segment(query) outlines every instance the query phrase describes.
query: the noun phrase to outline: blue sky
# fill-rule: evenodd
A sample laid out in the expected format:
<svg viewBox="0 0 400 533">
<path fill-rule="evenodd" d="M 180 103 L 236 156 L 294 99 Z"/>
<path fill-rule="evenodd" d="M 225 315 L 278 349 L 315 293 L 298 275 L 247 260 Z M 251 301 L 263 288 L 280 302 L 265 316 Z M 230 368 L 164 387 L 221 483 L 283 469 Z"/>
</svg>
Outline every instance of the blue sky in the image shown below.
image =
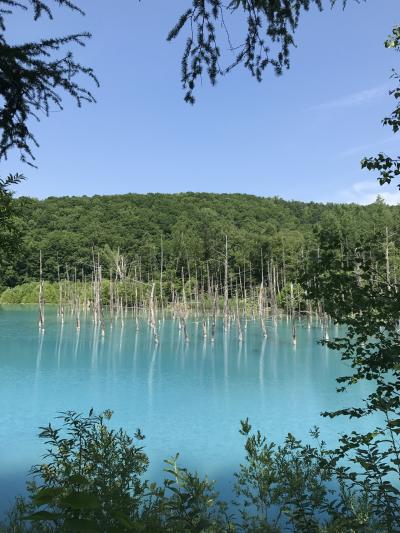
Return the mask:
<svg viewBox="0 0 400 533">
<path fill-rule="evenodd" d="M 30 178 L 18 188 L 16 193 L 43 198 L 48 196 L 187 191 L 236 192 L 309 201 L 372 202 L 379 191 L 391 204 L 400 200 L 395 187 L 379 189 L 373 175 L 360 169 L 360 158 L 382 151 L 396 154 L 396 138 L 380 121 L 394 106 L 389 95 L 391 69 L 397 66 L 399 57 L 395 51 L 385 49 L 383 43 L 393 25 L 400 22 L 398 0 L 369 0 L 361 5 L 352 0 L 344 11 L 338 6 L 320 13 L 315 9 L 303 16 L 296 38 L 297 48 L 292 50 L 292 67 L 278 78 L 270 71 L 260 85 L 241 68 L 223 79 L 212 89 L 205 80 L 197 92 L 197 103 L 192 107 L 184 102 L 180 82 L 180 61 L 184 43 L 183 37 L 171 44 L 164 39 L 180 13 L 190 1 L 168 2 L 153 0 L 120 0 L 113 2 L 83 0 L 80 4 L 87 11 L 86 18 L 56 9 L 54 22 L 33 22 L 28 16 L 19 13 L 9 18 L 8 31 L 10 38 L 19 41 L 83 30 L 92 31 L 93 38 L 86 48 L 75 51 L 81 62 L 93 66 L 102 85 L 94 92 L 99 103 L 79 109 L 66 99 L 64 111 L 33 125 L 41 147 L 36 150 L 38 169 L 30 169 L 20 163 L 15 153 L 3 165 L 3 173 L 20 170 Z"/>
</svg>

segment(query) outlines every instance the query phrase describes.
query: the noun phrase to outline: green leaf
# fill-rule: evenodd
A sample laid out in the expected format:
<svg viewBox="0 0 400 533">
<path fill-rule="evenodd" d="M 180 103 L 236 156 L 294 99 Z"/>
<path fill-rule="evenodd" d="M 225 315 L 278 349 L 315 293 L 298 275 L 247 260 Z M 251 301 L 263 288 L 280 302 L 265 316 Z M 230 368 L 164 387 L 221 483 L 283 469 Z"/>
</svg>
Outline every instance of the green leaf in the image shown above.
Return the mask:
<svg viewBox="0 0 400 533">
<path fill-rule="evenodd" d="M 64 524 L 66 531 L 70 531 L 74 533 L 101 533 L 101 530 L 99 529 L 94 521 L 83 519 L 66 519 Z"/>
<path fill-rule="evenodd" d="M 42 488 L 33 496 L 32 501 L 35 505 L 43 505 L 53 503 L 55 499 L 63 492 L 63 488 L 57 487 L 49 487 L 47 488 Z"/>
<path fill-rule="evenodd" d="M 39 511 L 26 516 L 21 517 L 23 520 L 36 521 L 54 521 L 63 517 L 60 513 L 54 513 L 46 511 Z"/>
<path fill-rule="evenodd" d="M 64 507 L 69 507 L 73 509 L 79 510 L 84 509 L 96 509 L 100 507 L 100 503 L 98 499 L 95 495 L 87 493 L 73 493 L 66 496 L 61 500 L 60 505 Z"/>
<path fill-rule="evenodd" d="M 75 474 L 69 477 L 69 483 L 82 486 L 88 484 L 88 480 L 83 475 L 79 474 Z"/>
<path fill-rule="evenodd" d="M 132 529 L 134 526 L 134 522 L 130 520 L 128 516 L 127 517 L 124 513 L 117 511 L 113 512 L 112 511 L 112 516 L 117 519 L 119 523 L 123 526 L 128 529 Z"/>
</svg>

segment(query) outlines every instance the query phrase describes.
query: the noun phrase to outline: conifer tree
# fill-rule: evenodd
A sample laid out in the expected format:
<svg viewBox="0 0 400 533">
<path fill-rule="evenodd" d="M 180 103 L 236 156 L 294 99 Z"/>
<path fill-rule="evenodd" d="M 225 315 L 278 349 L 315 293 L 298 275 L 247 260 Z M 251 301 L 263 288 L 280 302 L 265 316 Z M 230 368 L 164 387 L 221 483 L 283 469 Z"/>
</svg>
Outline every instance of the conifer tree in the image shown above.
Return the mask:
<svg viewBox="0 0 400 533">
<path fill-rule="evenodd" d="M 7 18 L 18 10 L 32 11 L 33 19 L 37 20 L 43 16 L 54 18 L 50 3 L 43 0 L 0 0 L 0 95 L 1 99 L 0 112 L 0 161 L 6 159 L 10 150 L 14 148 L 18 150 L 22 161 L 32 165 L 35 159 L 32 149 L 39 144 L 31 128 L 32 119 L 40 120 L 41 115 L 48 115 L 52 109 L 62 109 L 62 98 L 66 94 L 72 97 L 79 107 L 85 102 L 94 102 L 95 98 L 88 88 L 81 85 L 81 75 L 91 78 L 97 86 L 98 82 L 92 69 L 82 65 L 74 59 L 70 45 L 83 45 L 92 36 L 86 32 L 44 39 L 37 42 L 29 42 L 11 45 L 7 38 Z M 53 4 L 84 14 L 80 7 L 68 0 L 53 0 Z"/>
<path fill-rule="evenodd" d="M 182 61 L 182 82 L 185 93 L 185 100 L 190 103 L 195 103 L 194 91 L 197 83 L 205 73 L 213 86 L 217 81 L 218 77 L 223 76 L 239 65 L 243 65 L 257 81 L 261 81 L 265 69 L 270 65 L 278 76 L 290 66 L 290 48 L 295 44 L 294 35 L 303 12 L 309 11 L 313 6 L 322 11 L 324 4 L 323 0 L 231 0 L 227 2 L 220 0 L 191 0 L 191 7 L 184 11 L 177 23 L 171 30 L 167 38 L 170 42 L 185 30 L 187 34 Z M 236 43 L 231 34 L 229 20 L 238 18 L 244 21 L 244 34 Z M 349 0 L 329 0 L 324 3 L 333 7 L 336 3 L 345 7 Z M 225 42 L 228 58 L 223 57 L 221 43 Z M 358 4 L 361 0 L 355 0 Z"/>
</svg>

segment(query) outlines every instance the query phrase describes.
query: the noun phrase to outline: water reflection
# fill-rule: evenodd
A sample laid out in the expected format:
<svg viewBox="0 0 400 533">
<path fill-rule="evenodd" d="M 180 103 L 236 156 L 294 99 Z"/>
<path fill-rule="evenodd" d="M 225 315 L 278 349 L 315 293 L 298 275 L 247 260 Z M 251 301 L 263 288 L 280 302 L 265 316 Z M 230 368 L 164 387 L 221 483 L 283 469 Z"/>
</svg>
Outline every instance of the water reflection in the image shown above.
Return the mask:
<svg viewBox="0 0 400 533">
<path fill-rule="evenodd" d="M 243 346 L 243 342 L 240 342 L 238 347 L 237 358 L 237 367 L 238 371 L 240 371 L 241 363 L 241 359 Z"/>
<path fill-rule="evenodd" d="M 41 458 L 37 447 L 33 446 L 37 427 L 47 424 L 58 411 L 70 409 L 86 412 L 92 407 L 96 410 L 111 409 L 115 412 L 115 424 L 131 430 L 140 426 L 148 437 L 145 444 L 152 464 L 161 465 L 163 459 L 180 450 L 187 466 L 198 467 L 200 457 L 211 478 L 222 470 L 235 468 L 243 458 L 242 442 L 237 431 L 239 420 L 248 417 L 255 428 L 259 428 L 276 441 L 280 441 L 289 430 L 300 438 L 308 438 L 307 429 L 318 423 L 326 441 L 345 428 L 338 419 L 332 431 L 332 423 L 319 417 L 320 411 L 340 408 L 340 404 L 349 404 L 368 391 L 369 384 L 356 387 L 343 399 L 335 393 L 335 377 L 347 371 L 335 353 L 315 343 L 321 336 L 321 325 L 313 319 L 309 328 L 306 322 L 297 323 L 297 347 L 293 350 L 290 322 L 271 319 L 267 320 L 268 338 L 264 337 L 258 320 L 242 319 L 243 341 L 239 342 L 236 324 L 232 322 L 224 334 L 222 319 L 217 320 L 214 343 L 211 337 L 211 321 L 207 320 L 207 338 L 203 334 L 202 321 L 187 320 L 189 342 L 185 342 L 180 320 L 169 317 L 157 321 L 160 345 L 156 345 L 145 315 L 124 316 L 124 325 L 118 318 L 102 337 L 99 325 L 94 324 L 89 314 L 81 316 L 81 326 L 78 332 L 73 316 L 66 315 L 63 324 L 49 311 L 46 316 L 46 332 L 38 335 L 36 311 L 24 310 L 0 314 L 0 403 L 7 415 L 6 422 L 0 425 L 0 471 L 7 469 L 14 452 L 23 474 Z M 331 338 L 335 335 L 334 327 L 328 326 Z M 35 398 L 30 404 L 27 416 L 27 398 Z M 10 441 L 17 431 L 18 444 Z"/>
<path fill-rule="evenodd" d="M 152 411 L 153 403 L 153 397 L 154 375 L 154 368 L 156 360 L 156 358 L 158 350 L 158 346 L 156 345 L 155 345 L 152 352 L 151 360 L 149 365 L 148 376 L 148 407 L 150 412 Z"/>
<path fill-rule="evenodd" d="M 74 360 L 76 361 L 78 354 L 79 343 L 80 337 L 80 328 L 77 328 L 75 344 L 74 355 Z"/>
<path fill-rule="evenodd" d="M 98 323 L 95 323 L 92 328 L 92 340 L 91 361 L 91 367 L 94 371 L 97 365 L 98 353 L 98 349 L 100 334 L 100 329 Z M 110 335 L 111 341 L 112 339 L 112 335 Z M 111 347 L 111 342 L 109 346 Z"/>
<path fill-rule="evenodd" d="M 38 347 L 36 361 L 36 375 L 39 370 L 42 357 L 43 345 L 44 334 L 44 330 L 40 329 L 38 333 Z"/>
<path fill-rule="evenodd" d="M 262 395 L 263 399 L 264 397 L 264 363 L 265 349 L 267 341 L 266 337 L 264 337 L 263 340 L 260 352 L 259 365 L 259 376 L 260 388 Z"/>
<path fill-rule="evenodd" d="M 61 355 L 63 340 L 64 326 L 64 322 L 62 322 L 60 327 L 59 330 L 57 342 L 57 356 L 58 368 L 60 367 L 61 359 Z"/>
</svg>

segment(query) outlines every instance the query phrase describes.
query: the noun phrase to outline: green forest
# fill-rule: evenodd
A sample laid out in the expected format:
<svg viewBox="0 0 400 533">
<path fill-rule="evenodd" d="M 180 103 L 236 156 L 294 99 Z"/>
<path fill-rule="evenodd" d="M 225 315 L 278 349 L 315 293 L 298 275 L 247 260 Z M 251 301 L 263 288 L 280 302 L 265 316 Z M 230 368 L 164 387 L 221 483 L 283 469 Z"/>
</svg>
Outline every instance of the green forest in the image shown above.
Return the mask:
<svg viewBox="0 0 400 533">
<path fill-rule="evenodd" d="M 4 302 L 37 302 L 37 290 L 32 283 L 39 281 L 39 253 L 43 258 L 43 278 L 47 283 L 76 276 L 80 280 L 91 274 L 94 254 L 100 256 L 106 273 L 113 267 L 116 252 L 124 255 L 126 272 L 146 281 L 159 279 L 161 269 L 165 281 L 178 283 L 182 276 L 202 278 L 213 275 L 216 281 L 223 271 L 226 241 L 230 276 L 247 275 L 247 283 L 259 283 L 263 277 L 268 278 L 268 265 L 272 262 L 276 267 L 279 287 L 298 280 L 307 262 L 311 262 L 318 256 L 321 249 L 332 248 L 353 250 L 371 243 L 390 256 L 390 275 L 397 280 L 397 252 L 399 244 L 395 229 L 398 225 L 399 213 L 395 207 L 386 205 L 379 197 L 372 205 L 307 203 L 239 194 L 184 193 L 180 194 L 132 194 L 105 196 L 48 198 L 44 200 L 23 197 L 12 199 L 13 225 L 13 241 L 19 244 L 12 254 L 1 256 L 0 283 Z M 19 288 L 5 295 L 4 290 L 29 283 L 24 291 Z"/>
</svg>

